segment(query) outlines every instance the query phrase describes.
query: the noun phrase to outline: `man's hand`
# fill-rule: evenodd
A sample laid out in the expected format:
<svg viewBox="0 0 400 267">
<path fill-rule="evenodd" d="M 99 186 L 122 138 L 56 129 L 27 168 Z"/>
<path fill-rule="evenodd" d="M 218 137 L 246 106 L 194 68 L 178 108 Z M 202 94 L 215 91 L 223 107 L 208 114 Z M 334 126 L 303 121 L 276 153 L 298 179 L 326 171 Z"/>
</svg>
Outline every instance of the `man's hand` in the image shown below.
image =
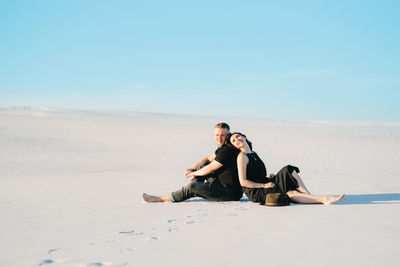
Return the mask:
<svg viewBox="0 0 400 267">
<path fill-rule="evenodd" d="M 188 176 L 190 173 L 195 171 L 195 169 L 191 169 L 193 168 L 189 169 L 186 169 L 185 172 L 185 176 L 189 178 L 189 176 Z"/>
<path fill-rule="evenodd" d="M 199 170 L 189 169 L 185 172 L 187 178 L 193 179 L 194 178 L 197 176 L 203 176 L 209 174 L 214 171 L 218 169 L 223 166 L 222 164 L 214 160 L 209 164 Z"/>
<path fill-rule="evenodd" d="M 186 177 L 193 180 L 194 179 L 197 177 L 191 173 L 189 173 Z"/>
</svg>

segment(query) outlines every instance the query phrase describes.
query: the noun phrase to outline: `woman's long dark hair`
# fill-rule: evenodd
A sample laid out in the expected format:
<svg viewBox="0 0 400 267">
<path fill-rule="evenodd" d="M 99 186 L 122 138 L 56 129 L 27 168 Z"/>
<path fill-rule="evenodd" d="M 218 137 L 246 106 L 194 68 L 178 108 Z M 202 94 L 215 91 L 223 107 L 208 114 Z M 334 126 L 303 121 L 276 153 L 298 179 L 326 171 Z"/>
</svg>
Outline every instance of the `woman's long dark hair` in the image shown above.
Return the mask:
<svg viewBox="0 0 400 267">
<path fill-rule="evenodd" d="M 232 135 L 237 134 L 242 136 L 246 138 L 246 141 L 252 151 L 252 142 L 251 142 L 247 139 L 246 135 L 243 134 L 239 132 L 235 132 L 233 133 L 229 133 L 226 138 L 224 144 L 231 147 L 235 149 L 237 149 L 230 141 L 230 137 L 231 139 Z"/>
</svg>

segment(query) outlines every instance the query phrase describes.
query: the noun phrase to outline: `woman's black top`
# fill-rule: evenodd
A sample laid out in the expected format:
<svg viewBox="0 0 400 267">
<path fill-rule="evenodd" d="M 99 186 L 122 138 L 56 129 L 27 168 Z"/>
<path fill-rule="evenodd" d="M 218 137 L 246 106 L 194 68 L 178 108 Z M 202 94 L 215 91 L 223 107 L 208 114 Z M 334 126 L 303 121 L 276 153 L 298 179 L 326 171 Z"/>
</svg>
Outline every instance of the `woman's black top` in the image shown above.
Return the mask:
<svg viewBox="0 0 400 267">
<path fill-rule="evenodd" d="M 250 153 L 246 153 L 247 156 L 249 160 L 246 170 L 246 176 L 248 180 L 259 183 L 265 183 L 269 182 L 267 176 L 267 171 L 264 163 L 257 154 L 256 152 L 252 152 Z"/>
</svg>

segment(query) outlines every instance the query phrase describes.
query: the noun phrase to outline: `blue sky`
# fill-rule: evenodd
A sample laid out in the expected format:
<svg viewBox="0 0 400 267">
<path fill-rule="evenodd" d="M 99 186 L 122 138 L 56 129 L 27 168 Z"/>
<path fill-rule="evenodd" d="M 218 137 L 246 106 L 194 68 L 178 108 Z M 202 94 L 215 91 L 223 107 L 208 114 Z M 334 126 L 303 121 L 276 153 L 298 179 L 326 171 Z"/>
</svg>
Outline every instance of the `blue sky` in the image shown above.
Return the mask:
<svg viewBox="0 0 400 267">
<path fill-rule="evenodd" d="M 124 110 L 203 115 L 260 117 L 310 120 L 400 121 L 400 15 L 400 1 L 166 1 L 10 1 L 0 1 L 0 105 L 44 106 L 80 109 Z"/>
</svg>

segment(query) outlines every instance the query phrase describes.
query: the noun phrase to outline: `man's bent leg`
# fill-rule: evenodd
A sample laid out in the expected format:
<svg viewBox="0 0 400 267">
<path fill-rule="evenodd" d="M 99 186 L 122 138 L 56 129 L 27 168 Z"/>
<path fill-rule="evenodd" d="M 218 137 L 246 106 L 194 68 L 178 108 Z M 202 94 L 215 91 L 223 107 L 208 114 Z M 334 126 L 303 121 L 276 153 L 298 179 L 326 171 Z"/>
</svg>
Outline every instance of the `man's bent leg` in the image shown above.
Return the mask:
<svg viewBox="0 0 400 267">
<path fill-rule="evenodd" d="M 194 192 L 193 193 L 193 188 L 196 187 L 197 184 L 201 184 L 205 185 L 205 184 L 200 182 L 194 181 L 178 190 L 175 191 L 170 194 L 170 195 L 172 202 L 179 202 L 184 201 L 188 199 L 196 196 Z"/>
<path fill-rule="evenodd" d="M 208 182 L 212 182 L 215 178 L 216 176 L 214 172 L 211 173 L 203 176 L 198 176 L 191 180 L 193 181 L 202 182 L 206 181 Z M 208 165 L 211 162 L 203 162 L 203 163 L 199 165 L 196 169 L 197 170 L 199 170 Z"/>
<path fill-rule="evenodd" d="M 213 201 L 228 201 L 233 200 L 232 192 L 222 184 L 216 181 L 211 183 L 207 182 L 206 183 L 198 182 L 193 182 L 172 193 L 171 198 L 173 202 L 180 202 L 188 199 L 194 197 L 201 197 Z"/>
</svg>

